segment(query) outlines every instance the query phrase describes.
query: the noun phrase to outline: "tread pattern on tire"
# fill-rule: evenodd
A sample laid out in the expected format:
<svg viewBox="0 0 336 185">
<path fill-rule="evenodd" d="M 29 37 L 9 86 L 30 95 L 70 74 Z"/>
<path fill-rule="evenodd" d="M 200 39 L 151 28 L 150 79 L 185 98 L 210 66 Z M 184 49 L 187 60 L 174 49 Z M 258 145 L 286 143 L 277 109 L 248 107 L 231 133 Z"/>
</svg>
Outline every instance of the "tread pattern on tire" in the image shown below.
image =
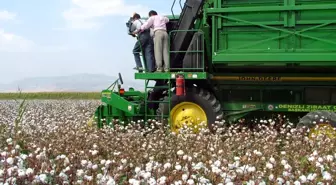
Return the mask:
<svg viewBox="0 0 336 185">
<path fill-rule="evenodd" d="M 310 112 L 301 118 L 298 124 L 298 126 L 302 126 L 311 127 L 316 124 L 320 124 L 322 122 L 319 120 L 323 119 L 323 121 L 327 121 L 334 127 L 336 127 L 336 114 L 335 112 L 325 111 L 312 111 L 314 112 Z M 313 123 L 316 122 L 315 124 Z"/>
<path fill-rule="evenodd" d="M 187 93 L 193 93 L 197 95 L 206 101 L 209 102 L 212 108 L 212 110 L 215 114 L 216 116 L 216 120 L 220 120 L 223 119 L 224 113 L 222 110 L 222 109 L 221 105 L 219 101 L 213 94 L 206 90 L 202 88 L 194 87 L 190 88 L 189 88 Z M 162 114 L 162 110 L 164 110 L 164 107 L 169 105 L 167 104 L 169 103 L 160 103 L 158 108 L 156 112 L 158 117 L 160 117 Z M 168 96 L 164 96 L 166 97 L 160 99 L 160 101 L 168 101 L 170 100 Z"/>
</svg>

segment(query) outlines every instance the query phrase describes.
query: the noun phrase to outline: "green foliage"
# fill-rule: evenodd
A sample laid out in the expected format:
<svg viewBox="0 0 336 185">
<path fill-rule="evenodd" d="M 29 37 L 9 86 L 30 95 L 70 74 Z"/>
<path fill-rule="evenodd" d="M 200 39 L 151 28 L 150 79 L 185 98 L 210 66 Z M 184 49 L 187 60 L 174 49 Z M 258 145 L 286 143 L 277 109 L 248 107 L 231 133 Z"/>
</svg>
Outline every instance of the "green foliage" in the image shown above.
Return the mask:
<svg viewBox="0 0 336 185">
<path fill-rule="evenodd" d="M 7 100 L 20 99 L 22 96 L 29 100 L 34 99 L 59 99 L 57 100 L 64 99 L 100 99 L 100 92 L 38 92 L 28 93 L 24 93 L 20 92 L 22 93 L 0 93 L 0 100 Z"/>
</svg>

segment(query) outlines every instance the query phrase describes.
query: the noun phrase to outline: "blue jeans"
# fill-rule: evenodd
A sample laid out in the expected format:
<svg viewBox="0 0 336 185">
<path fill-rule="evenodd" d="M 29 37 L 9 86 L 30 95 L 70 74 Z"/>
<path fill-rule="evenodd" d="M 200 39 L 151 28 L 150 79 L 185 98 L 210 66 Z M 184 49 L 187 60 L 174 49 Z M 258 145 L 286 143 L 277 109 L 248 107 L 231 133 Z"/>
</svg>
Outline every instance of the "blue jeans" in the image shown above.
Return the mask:
<svg viewBox="0 0 336 185">
<path fill-rule="evenodd" d="M 152 38 L 151 37 L 149 32 L 145 32 L 140 34 L 138 40 L 135 44 L 133 50 L 133 52 L 136 64 L 136 67 L 143 67 L 141 61 L 140 57 L 141 47 L 145 60 L 145 64 L 148 72 L 152 72 L 155 70 L 154 55 L 154 43 Z"/>
</svg>

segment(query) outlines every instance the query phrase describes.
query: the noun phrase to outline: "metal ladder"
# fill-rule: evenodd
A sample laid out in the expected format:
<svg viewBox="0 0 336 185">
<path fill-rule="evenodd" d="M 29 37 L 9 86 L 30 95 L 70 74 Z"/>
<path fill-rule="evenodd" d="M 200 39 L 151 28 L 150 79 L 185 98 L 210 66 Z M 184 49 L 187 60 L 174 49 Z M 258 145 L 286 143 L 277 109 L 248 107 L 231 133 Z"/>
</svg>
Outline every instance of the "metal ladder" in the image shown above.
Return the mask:
<svg viewBox="0 0 336 185">
<path fill-rule="evenodd" d="M 160 85 L 156 86 L 157 85 L 151 86 L 148 85 L 148 84 L 150 80 L 145 80 L 145 123 L 148 124 L 148 119 L 155 119 L 156 121 L 164 120 L 162 119 L 167 119 L 168 121 L 169 126 L 170 124 L 170 115 L 171 103 L 172 91 L 171 93 L 172 86 L 172 82 L 170 79 L 166 79 L 169 81 L 164 85 Z M 155 113 L 157 112 L 150 112 L 148 106 L 149 103 L 168 104 L 168 114 L 162 114 L 160 118 L 160 120 L 157 120 L 157 117 L 160 116 Z M 164 100 L 148 100 L 148 93 L 150 89 L 154 90 L 156 89 L 167 90 L 167 94 L 168 100 L 162 99 Z"/>
</svg>

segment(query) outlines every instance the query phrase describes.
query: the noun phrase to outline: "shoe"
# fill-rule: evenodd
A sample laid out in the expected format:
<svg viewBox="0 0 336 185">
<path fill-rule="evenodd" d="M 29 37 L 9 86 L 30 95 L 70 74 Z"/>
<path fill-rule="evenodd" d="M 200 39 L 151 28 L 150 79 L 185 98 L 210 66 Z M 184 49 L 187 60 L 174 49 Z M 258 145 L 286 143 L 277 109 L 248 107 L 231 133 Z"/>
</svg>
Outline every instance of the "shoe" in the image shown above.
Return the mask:
<svg viewBox="0 0 336 185">
<path fill-rule="evenodd" d="M 162 69 L 158 69 L 154 72 L 162 72 Z"/>
<path fill-rule="evenodd" d="M 135 67 L 132 69 L 137 70 L 140 72 L 143 72 L 143 68 L 141 67 Z"/>
<path fill-rule="evenodd" d="M 169 69 L 166 69 L 163 71 L 168 72 L 169 72 Z"/>
</svg>

